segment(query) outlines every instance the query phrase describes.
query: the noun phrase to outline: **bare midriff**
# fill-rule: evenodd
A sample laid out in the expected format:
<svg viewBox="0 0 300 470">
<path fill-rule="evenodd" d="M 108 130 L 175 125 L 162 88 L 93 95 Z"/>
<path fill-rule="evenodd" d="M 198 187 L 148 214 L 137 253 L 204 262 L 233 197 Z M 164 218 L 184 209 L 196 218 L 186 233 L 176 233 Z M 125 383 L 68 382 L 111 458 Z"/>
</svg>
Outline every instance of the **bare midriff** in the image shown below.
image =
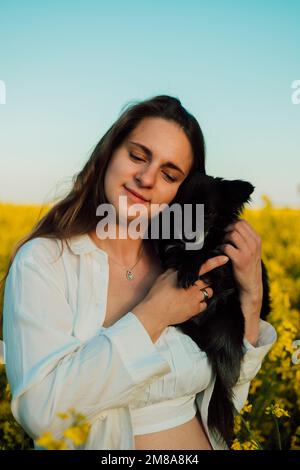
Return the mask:
<svg viewBox="0 0 300 470">
<path fill-rule="evenodd" d="M 181 425 L 169 429 L 142 435 L 137 435 L 134 437 L 135 441 L 135 449 L 138 450 L 191 450 L 213 450 L 204 429 L 199 412 L 198 411 L 193 419 Z"/>
<path fill-rule="evenodd" d="M 140 262 L 133 271 L 135 277 L 133 281 L 128 281 L 125 276 L 125 270 L 109 261 L 109 280 L 105 320 L 103 324 L 105 328 L 111 326 L 127 312 L 134 308 L 144 298 L 156 279 L 163 272 L 157 262 L 156 265 L 153 257 L 148 257 L 144 262 Z M 142 435 L 135 436 L 135 450 L 176 449 L 180 449 L 213 450 L 204 430 L 199 412 L 198 410 L 196 416 L 184 424 L 166 430 Z"/>
</svg>

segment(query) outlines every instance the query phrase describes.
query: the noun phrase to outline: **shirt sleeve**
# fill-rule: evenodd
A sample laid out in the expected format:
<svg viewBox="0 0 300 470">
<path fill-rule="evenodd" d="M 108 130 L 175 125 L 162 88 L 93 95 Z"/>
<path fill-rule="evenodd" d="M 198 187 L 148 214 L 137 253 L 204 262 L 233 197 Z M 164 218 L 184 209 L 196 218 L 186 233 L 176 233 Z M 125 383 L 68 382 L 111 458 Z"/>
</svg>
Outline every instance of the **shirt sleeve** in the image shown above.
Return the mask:
<svg viewBox="0 0 300 470">
<path fill-rule="evenodd" d="M 144 384 L 171 371 L 169 364 L 158 352 L 147 331 L 137 317 L 130 311 L 110 327 L 96 331 L 94 336 L 84 341 L 72 335 L 74 315 L 67 301 L 63 287 L 64 283 L 62 271 L 55 265 L 30 256 L 21 257 L 16 256 L 12 264 L 5 284 L 3 317 L 4 337 L 6 352 L 6 371 L 12 394 L 11 408 L 15 419 L 34 440 L 45 431 L 51 431 L 56 438 L 61 435 L 63 423 L 56 413 L 64 412 L 73 407 L 76 411 L 85 415 L 90 422 L 106 409 L 128 406 L 135 395 Z"/>
<path fill-rule="evenodd" d="M 245 352 L 241 366 L 240 376 L 236 384 L 233 388 L 234 400 L 233 400 L 235 408 L 239 413 L 245 404 L 248 397 L 251 381 L 257 374 L 261 368 L 264 358 L 277 340 L 277 333 L 273 325 L 264 320 L 260 319 L 259 326 L 259 336 L 255 347 L 244 337 L 244 352 Z"/>
<path fill-rule="evenodd" d="M 243 343 L 244 351 L 244 355 L 243 360 L 241 366 L 240 376 L 238 380 L 237 384 L 243 383 L 253 379 L 256 375 L 261 367 L 263 360 L 277 339 L 277 333 L 273 325 L 268 322 L 264 320 L 260 319 L 259 322 L 259 333 L 258 340 L 255 347 L 244 337 Z"/>
<path fill-rule="evenodd" d="M 1 339 L 0 342 L 0 364 L 5 364 L 5 344 Z"/>
</svg>

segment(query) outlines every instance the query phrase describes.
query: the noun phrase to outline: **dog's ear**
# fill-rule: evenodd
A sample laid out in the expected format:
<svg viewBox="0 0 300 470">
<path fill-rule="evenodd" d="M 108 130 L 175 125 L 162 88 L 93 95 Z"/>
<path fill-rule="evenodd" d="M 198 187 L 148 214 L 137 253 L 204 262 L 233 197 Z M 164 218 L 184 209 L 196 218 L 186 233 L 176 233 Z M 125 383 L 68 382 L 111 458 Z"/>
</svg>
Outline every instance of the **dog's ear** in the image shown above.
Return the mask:
<svg viewBox="0 0 300 470">
<path fill-rule="evenodd" d="M 229 201 L 233 203 L 239 204 L 243 204 L 247 203 L 251 200 L 250 196 L 253 192 L 255 188 L 252 184 L 246 181 L 242 180 L 226 180 L 222 178 L 216 178 L 223 196 Z"/>
<path fill-rule="evenodd" d="M 251 201 L 250 196 L 255 188 L 251 183 L 243 180 L 227 180 L 221 177 L 213 177 L 213 176 L 201 173 L 197 169 L 189 175 L 179 188 L 176 198 L 183 203 L 195 202 L 204 203 L 209 211 L 219 213 L 217 214 L 227 216 L 234 215 L 238 215 L 243 208 L 244 204 Z"/>
<path fill-rule="evenodd" d="M 231 213 L 234 217 L 238 217 L 241 213 L 243 209 L 245 204 L 251 201 L 251 195 L 255 188 L 252 184 L 246 181 L 242 180 L 226 180 L 222 178 L 216 177 L 215 180 L 215 184 L 217 188 L 218 198 L 218 209 L 222 215 L 228 215 Z"/>
</svg>

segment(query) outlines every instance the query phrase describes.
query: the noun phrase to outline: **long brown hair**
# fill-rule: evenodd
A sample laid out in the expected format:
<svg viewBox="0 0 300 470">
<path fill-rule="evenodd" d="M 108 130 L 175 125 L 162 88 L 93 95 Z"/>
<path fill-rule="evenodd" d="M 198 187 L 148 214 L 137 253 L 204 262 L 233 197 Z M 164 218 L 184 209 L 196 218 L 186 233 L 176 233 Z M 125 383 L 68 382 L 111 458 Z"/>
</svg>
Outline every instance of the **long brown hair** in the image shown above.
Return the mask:
<svg viewBox="0 0 300 470">
<path fill-rule="evenodd" d="M 38 221 L 29 234 L 19 241 L 10 259 L 6 273 L 0 282 L 4 284 L 14 258 L 19 248 L 26 242 L 37 237 L 54 238 L 62 241 L 74 236 L 87 233 L 95 228 L 99 220 L 96 219 L 96 210 L 100 204 L 109 202 L 106 198 L 104 188 L 104 179 L 108 164 L 116 148 L 120 145 L 130 132 L 134 130 L 143 118 L 152 117 L 158 117 L 177 123 L 184 131 L 191 145 L 193 156 L 193 162 L 189 175 L 195 169 L 205 174 L 205 145 L 202 131 L 196 119 L 182 105 L 179 99 L 166 95 L 159 95 L 146 100 L 129 105 L 121 114 L 96 145 L 89 159 L 80 172 L 73 177 L 73 186 L 67 195 L 60 201 L 54 204 L 48 212 Z M 208 418 L 208 425 L 210 429 L 217 429 L 225 441 L 229 444 L 232 428 L 233 416 L 226 396 L 220 400 L 220 407 L 213 407 L 209 409 Z M 176 195 L 172 202 L 180 199 L 188 184 L 188 178 L 185 178 L 179 187 Z M 220 387 L 217 380 L 213 392 L 220 396 Z M 145 240 L 151 242 L 151 238 Z"/>
<path fill-rule="evenodd" d="M 130 132 L 134 130 L 143 118 L 152 117 L 159 117 L 176 123 L 182 127 L 190 143 L 193 154 L 193 164 L 191 170 L 198 169 L 205 174 L 205 145 L 202 131 L 195 117 L 184 108 L 178 98 L 166 95 L 159 95 L 140 102 L 129 104 L 96 145 L 90 157 L 79 173 L 74 175 L 72 188 L 64 198 L 53 205 L 49 211 L 36 223 L 30 232 L 17 243 L 9 260 L 8 266 L 4 276 L 0 282 L 0 286 L 4 285 L 16 253 L 24 243 L 34 238 L 41 237 L 65 240 L 71 237 L 89 232 L 94 229 L 99 221 L 96 217 L 96 208 L 103 203 L 108 203 L 104 189 L 104 179 L 108 164 L 115 150 L 120 145 Z"/>
</svg>

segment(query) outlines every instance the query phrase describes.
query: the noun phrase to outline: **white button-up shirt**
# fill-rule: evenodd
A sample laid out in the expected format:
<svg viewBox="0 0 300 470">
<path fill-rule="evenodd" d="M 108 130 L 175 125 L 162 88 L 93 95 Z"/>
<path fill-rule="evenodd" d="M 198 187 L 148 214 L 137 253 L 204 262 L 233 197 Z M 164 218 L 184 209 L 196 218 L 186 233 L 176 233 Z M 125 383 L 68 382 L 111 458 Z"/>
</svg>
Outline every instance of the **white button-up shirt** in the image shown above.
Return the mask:
<svg viewBox="0 0 300 470">
<path fill-rule="evenodd" d="M 63 255 L 59 257 L 61 245 L 57 240 L 38 237 L 27 242 L 19 249 L 8 274 L 4 291 L 3 330 L 5 349 L 6 371 L 12 394 L 11 408 L 14 417 L 34 441 L 35 448 L 40 449 L 35 441 L 44 431 L 50 431 L 56 439 L 60 439 L 67 423 L 56 415 L 60 412 L 65 412 L 72 407 L 78 412 L 84 414 L 91 424 L 89 436 L 85 444 L 76 448 L 119 450 L 134 449 L 134 439 L 129 404 L 144 386 L 171 371 L 170 365 L 159 352 L 143 325 L 132 312 L 128 312 L 110 327 L 102 328 L 106 312 L 109 275 L 108 254 L 96 246 L 88 234 L 69 238 L 69 247 L 64 240 Z M 235 397 L 234 403 L 237 411 L 241 410 L 247 400 L 250 383 L 260 369 L 264 358 L 277 339 L 276 329 L 269 323 L 260 319 L 259 339 L 256 348 L 244 338 L 245 352 L 239 379 L 233 390 Z M 215 374 L 212 378 L 207 388 L 196 396 L 197 408 L 201 414 L 202 422 L 214 450 L 227 450 L 228 447 L 216 440 L 209 431 L 207 424 L 208 408 L 215 381 Z"/>
</svg>

